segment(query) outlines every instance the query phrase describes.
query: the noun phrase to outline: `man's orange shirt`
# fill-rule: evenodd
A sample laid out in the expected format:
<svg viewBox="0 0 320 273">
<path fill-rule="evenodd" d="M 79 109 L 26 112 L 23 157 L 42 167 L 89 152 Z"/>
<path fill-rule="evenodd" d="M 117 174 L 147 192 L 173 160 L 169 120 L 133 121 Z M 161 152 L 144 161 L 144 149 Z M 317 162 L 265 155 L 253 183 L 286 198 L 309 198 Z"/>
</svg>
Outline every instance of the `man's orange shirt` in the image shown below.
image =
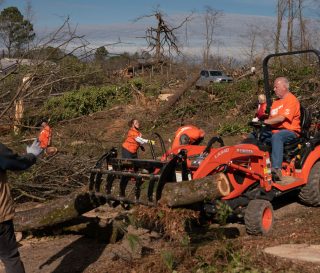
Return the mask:
<svg viewBox="0 0 320 273">
<path fill-rule="evenodd" d="M 136 153 L 140 145 L 135 139 L 138 137 L 141 137 L 142 134 L 136 129 L 134 128 L 130 128 L 128 132 L 127 137 L 125 141 L 121 146 L 127 150 L 132 153 Z"/>
<path fill-rule="evenodd" d="M 40 147 L 43 149 L 47 148 L 50 144 L 52 131 L 50 127 L 48 125 L 44 127 L 40 133 L 38 139 L 40 143 Z"/>
<path fill-rule="evenodd" d="M 274 101 L 271 107 L 270 116 L 270 118 L 280 115 L 285 117 L 285 120 L 281 123 L 272 125 L 272 129 L 285 129 L 298 133 L 301 131 L 300 122 L 300 104 L 298 100 L 293 94 L 289 92 L 284 98 Z M 274 131 L 272 132 L 277 132 L 279 130 L 272 130 Z"/>
</svg>

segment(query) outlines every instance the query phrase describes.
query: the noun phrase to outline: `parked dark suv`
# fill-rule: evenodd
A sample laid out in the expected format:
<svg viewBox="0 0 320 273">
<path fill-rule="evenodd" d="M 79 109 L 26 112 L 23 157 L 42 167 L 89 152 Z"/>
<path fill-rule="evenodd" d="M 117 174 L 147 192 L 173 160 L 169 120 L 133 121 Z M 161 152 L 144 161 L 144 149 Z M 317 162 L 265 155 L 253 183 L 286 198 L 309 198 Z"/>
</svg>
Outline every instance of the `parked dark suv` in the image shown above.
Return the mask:
<svg viewBox="0 0 320 273">
<path fill-rule="evenodd" d="M 201 70 L 199 79 L 196 83 L 196 87 L 205 87 L 209 85 L 211 83 L 229 83 L 233 81 L 233 78 L 229 76 L 228 76 L 222 71 L 221 70 L 205 69 L 206 70 Z"/>
</svg>

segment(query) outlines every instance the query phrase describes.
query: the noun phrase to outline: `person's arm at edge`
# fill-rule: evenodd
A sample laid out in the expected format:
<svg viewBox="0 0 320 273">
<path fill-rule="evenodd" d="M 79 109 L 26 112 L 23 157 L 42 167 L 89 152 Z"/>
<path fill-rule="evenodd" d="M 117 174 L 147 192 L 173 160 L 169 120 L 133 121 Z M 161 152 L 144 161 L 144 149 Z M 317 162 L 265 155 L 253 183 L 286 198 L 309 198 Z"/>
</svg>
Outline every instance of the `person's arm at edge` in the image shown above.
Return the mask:
<svg viewBox="0 0 320 273">
<path fill-rule="evenodd" d="M 36 156 L 32 154 L 26 154 L 22 156 L 20 156 L 17 154 L 13 153 L 10 149 L 3 145 L 2 144 L 1 150 L 2 148 L 2 153 L 0 155 L 0 169 L 5 170 L 24 170 L 36 163 Z M 4 148 L 5 150 L 4 152 L 3 150 Z"/>
</svg>

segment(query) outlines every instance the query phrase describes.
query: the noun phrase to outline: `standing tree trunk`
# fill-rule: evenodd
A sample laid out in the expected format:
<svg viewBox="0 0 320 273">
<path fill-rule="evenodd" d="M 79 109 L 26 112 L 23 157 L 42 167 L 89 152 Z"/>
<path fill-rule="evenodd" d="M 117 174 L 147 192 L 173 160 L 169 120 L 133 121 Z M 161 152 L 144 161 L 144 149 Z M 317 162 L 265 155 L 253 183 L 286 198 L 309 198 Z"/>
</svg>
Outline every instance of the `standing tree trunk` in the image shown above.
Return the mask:
<svg viewBox="0 0 320 273">
<path fill-rule="evenodd" d="M 307 48 L 306 41 L 306 35 L 305 22 L 303 16 L 303 0 L 299 0 L 298 7 L 299 16 L 300 32 L 300 50 L 303 50 Z"/>
<path fill-rule="evenodd" d="M 210 53 L 214 42 L 214 33 L 218 25 L 218 21 L 222 15 L 221 11 L 214 10 L 214 9 L 208 6 L 207 5 L 205 12 L 204 20 L 205 26 L 205 44 L 203 54 L 203 62 L 205 67 L 208 68 L 209 62 Z"/>
<path fill-rule="evenodd" d="M 289 52 L 293 50 L 293 24 L 294 16 L 293 7 L 294 5 L 292 0 L 288 0 L 288 14 L 287 31 L 287 49 Z"/>
<path fill-rule="evenodd" d="M 162 13 L 157 9 L 153 14 L 149 15 L 142 16 L 136 19 L 136 21 L 140 20 L 141 18 L 155 16 L 157 20 L 157 27 L 151 27 L 147 29 L 145 37 L 139 37 L 141 38 L 145 38 L 148 44 L 149 52 L 155 52 L 156 63 L 160 63 L 163 56 L 167 55 L 171 56 L 173 51 L 179 54 L 181 53 L 179 49 L 178 39 L 175 33 L 178 29 L 182 27 L 187 21 L 189 21 L 191 16 L 186 17 L 179 26 L 175 27 L 171 27 L 163 18 Z"/>
<path fill-rule="evenodd" d="M 161 30 L 163 22 L 162 17 L 160 13 L 158 13 L 157 12 L 156 17 L 158 21 L 158 24 L 156 32 L 156 60 L 158 64 L 161 60 Z"/>
<path fill-rule="evenodd" d="M 282 25 L 284 14 L 286 10 L 286 4 L 285 0 L 278 0 L 277 7 L 277 24 L 275 38 L 275 53 L 279 53 L 280 47 L 280 39 L 281 35 Z"/>
</svg>

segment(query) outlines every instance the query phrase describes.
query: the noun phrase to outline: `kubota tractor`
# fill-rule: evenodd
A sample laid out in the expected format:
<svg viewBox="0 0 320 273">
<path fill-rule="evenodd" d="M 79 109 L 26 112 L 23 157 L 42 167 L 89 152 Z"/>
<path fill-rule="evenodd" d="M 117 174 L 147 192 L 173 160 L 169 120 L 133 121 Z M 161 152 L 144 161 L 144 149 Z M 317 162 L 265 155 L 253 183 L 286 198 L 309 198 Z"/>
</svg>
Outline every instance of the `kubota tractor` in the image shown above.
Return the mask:
<svg viewBox="0 0 320 273">
<path fill-rule="evenodd" d="M 160 160 L 156 160 L 152 146 L 153 160 L 140 159 L 129 159 L 117 158 L 117 152 L 114 148 L 101 157 L 91 172 L 89 189 L 96 194 L 103 195 L 111 205 L 141 204 L 149 206 L 165 205 L 175 207 L 197 204 L 196 208 L 213 213 L 215 212 L 215 205 L 217 200 L 224 202 L 238 215 L 242 215 L 248 234 L 267 234 L 272 228 L 274 220 L 272 202 L 274 198 L 293 190 L 299 190 L 299 199 L 308 206 L 320 206 L 320 133 L 317 126 L 310 130 L 311 123 L 316 124 L 319 114 L 312 115 L 308 109 L 301 107 L 301 124 L 302 132 L 300 137 L 289 143 L 285 143 L 282 170 L 284 180 L 280 183 L 274 180 L 271 173 L 270 153 L 272 148 L 259 141 L 259 134 L 263 125 L 259 123 L 252 124 L 258 136 L 254 143 L 243 143 L 232 146 L 225 146 L 223 140 L 218 136 L 212 137 L 207 146 L 193 145 L 184 145 L 170 151 L 166 151 L 161 137 L 158 135 L 165 156 Z M 308 50 L 267 55 L 263 62 L 264 82 L 265 93 L 269 110 L 271 105 L 271 95 L 269 83 L 268 66 L 269 59 L 275 57 L 298 54 L 315 53 L 320 64 L 320 52 L 316 50 Z M 217 148 L 212 147 L 216 141 L 221 146 Z"/>
</svg>

